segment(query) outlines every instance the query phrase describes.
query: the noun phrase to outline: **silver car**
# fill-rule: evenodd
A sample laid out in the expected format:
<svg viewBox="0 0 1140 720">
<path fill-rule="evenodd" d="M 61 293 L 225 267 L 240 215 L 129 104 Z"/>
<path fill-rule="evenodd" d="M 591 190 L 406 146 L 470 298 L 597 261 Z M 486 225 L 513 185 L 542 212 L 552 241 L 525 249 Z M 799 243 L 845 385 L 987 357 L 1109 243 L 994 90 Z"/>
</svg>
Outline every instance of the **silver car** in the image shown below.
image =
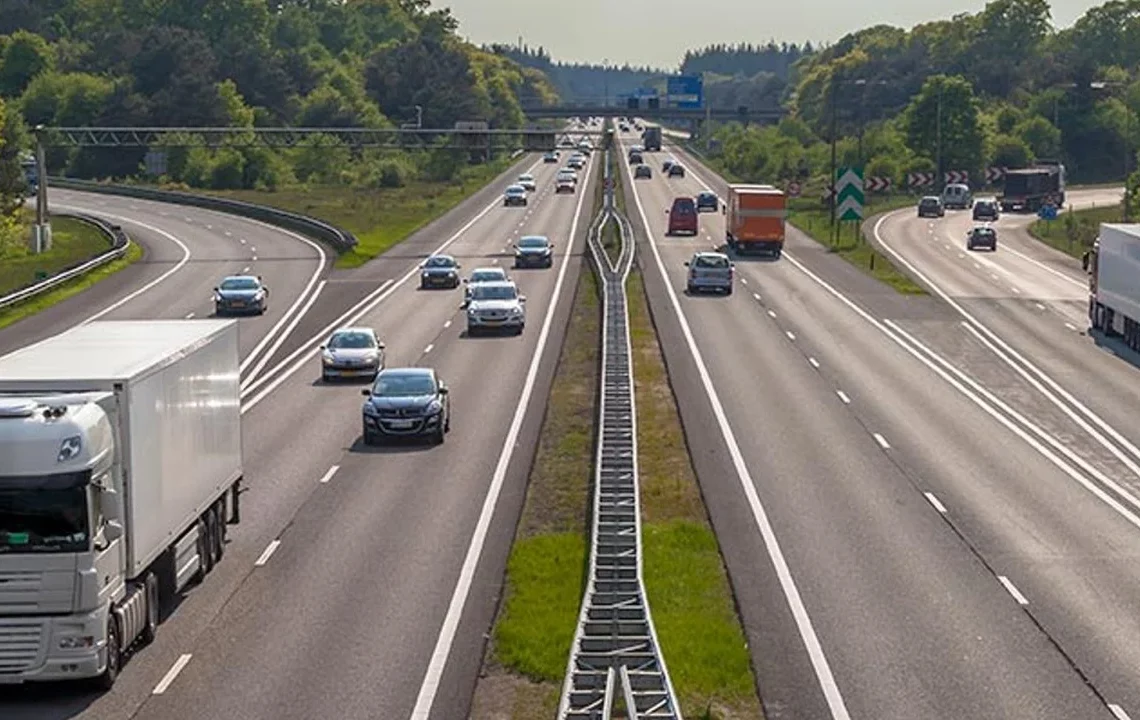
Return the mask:
<svg viewBox="0 0 1140 720">
<path fill-rule="evenodd" d="M 473 336 L 484 330 L 494 330 L 511 329 L 517 334 L 522 334 L 525 324 L 525 296 L 520 295 L 514 282 L 501 282 L 481 283 L 472 288 L 470 300 L 467 304 L 467 335 Z"/>
<path fill-rule="evenodd" d="M 688 267 L 687 290 L 690 295 L 709 290 L 723 292 L 727 295 L 731 295 L 733 291 L 734 273 L 734 265 L 726 254 L 715 252 L 697 252 L 684 264 Z"/>
<path fill-rule="evenodd" d="M 374 379 L 384 367 L 384 354 L 385 344 L 379 341 L 374 329 L 366 327 L 347 327 L 335 331 L 320 349 L 322 354 L 322 379 L 327 382 L 335 378 L 361 378 Z"/>
<path fill-rule="evenodd" d="M 504 282 L 510 279 L 505 270 L 501 267 L 481 267 L 473 270 L 470 276 L 463 281 L 466 285 L 465 292 L 465 303 L 470 300 L 472 288 L 479 284 L 490 282 Z"/>
<path fill-rule="evenodd" d="M 536 191 L 536 178 L 531 174 L 527 173 L 519 176 L 516 182 L 526 190 L 532 192 Z"/>
</svg>

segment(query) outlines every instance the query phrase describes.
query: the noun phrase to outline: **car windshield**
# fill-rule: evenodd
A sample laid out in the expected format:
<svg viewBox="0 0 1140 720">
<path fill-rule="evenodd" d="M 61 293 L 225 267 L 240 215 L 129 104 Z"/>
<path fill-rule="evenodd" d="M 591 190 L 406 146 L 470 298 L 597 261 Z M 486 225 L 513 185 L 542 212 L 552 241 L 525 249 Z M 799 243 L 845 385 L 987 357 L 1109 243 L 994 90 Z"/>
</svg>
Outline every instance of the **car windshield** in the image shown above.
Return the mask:
<svg viewBox="0 0 1140 720">
<path fill-rule="evenodd" d="M 536 237 L 525 237 L 519 240 L 519 248 L 545 248 L 548 244 L 546 238 Z"/>
<path fill-rule="evenodd" d="M 449 268 L 455 266 L 455 261 L 451 258 L 447 257 L 435 256 L 428 259 L 425 263 L 425 267 L 444 268 Z"/>
<path fill-rule="evenodd" d="M 726 257 L 710 256 L 697 256 L 692 266 L 705 269 L 727 269 L 730 265 L 729 261 Z"/>
<path fill-rule="evenodd" d="M 372 395 L 383 397 L 409 397 L 431 395 L 436 394 L 436 386 L 432 376 L 425 374 L 417 373 L 415 374 L 381 374 L 372 388 Z"/>
<path fill-rule="evenodd" d="M 89 541 L 87 473 L 68 473 L 59 475 L 32 477 L 0 477 L 0 553 L 62 553 L 81 552 L 88 549 Z"/>
<path fill-rule="evenodd" d="M 699 195 L 699 200 L 704 202 L 708 202 L 716 200 L 716 196 L 710 193 L 703 193 Z"/>
<path fill-rule="evenodd" d="M 683 214 L 691 213 L 695 210 L 691 200 L 680 200 L 675 202 L 672 209 L 674 213 Z"/>
<path fill-rule="evenodd" d="M 507 188 L 507 194 L 520 194 L 525 190 L 520 186 L 514 185 Z"/>
<path fill-rule="evenodd" d="M 505 279 L 505 273 L 501 271 L 490 270 L 474 271 L 469 281 L 473 283 L 497 281 Z"/>
<path fill-rule="evenodd" d="M 228 278 L 223 281 L 219 287 L 223 290 L 255 290 L 259 288 L 260 284 L 258 280 L 254 278 L 234 277 L 236 278 Z"/>
<path fill-rule="evenodd" d="M 984 235 L 986 236 L 995 234 L 992 229 L 984 228 L 978 228 L 973 230 L 973 235 Z"/>
<path fill-rule="evenodd" d="M 362 332 L 345 332 L 335 334 L 328 342 L 329 349 L 368 349 L 377 347 L 374 339 L 370 334 Z"/>
<path fill-rule="evenodd" d="M 517 290 L 514 286 L 508 285 L 480 285 L 472 288 L 472 298 L 475 300 L 512 300 L 518 297 Z"/>
<path fill-rule="evenodd" d="M 931 206 L 939 204 L 939 200 L 936 198 L 924 198 L 921 202 L 922 205 Z"/>
<path fill-rule="evenodd" d="M 522 175 L 518 178 L 520 182 L 529 182 L 534 180 L 533 176 L 529 175 Z"/>
</svg>

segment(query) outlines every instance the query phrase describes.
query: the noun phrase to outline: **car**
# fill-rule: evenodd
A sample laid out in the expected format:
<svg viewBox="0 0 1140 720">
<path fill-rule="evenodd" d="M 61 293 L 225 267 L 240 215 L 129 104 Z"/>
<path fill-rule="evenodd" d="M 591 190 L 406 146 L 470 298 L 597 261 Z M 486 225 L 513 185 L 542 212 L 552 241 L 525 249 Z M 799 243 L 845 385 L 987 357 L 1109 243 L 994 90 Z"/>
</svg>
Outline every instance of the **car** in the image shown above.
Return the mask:
<svg viewBox="0 0 1140 720">
<path fill-rule="evenodd" d="M 674 161 L 669 167 L 667 173 L 667 177 L 685 177 L 685 172 L 684 168 L 681 164 Z"/>
<path fill-rule="evenodd" d="M 543 158 L 543 162 L 548 164 L 553 163 L 557 163 L 559 159 L 559 156 L 557 152 L 552 151 L 544 154 Z"/>
<path fill-rule="evenodd" d="M 472 287 L 481 283 L 488 282 L 500 282 L 510 280 L 504 268 L 498 267 L 481 267 L 473 270 L 468 278 L 464 279 L 465 286 L 465 302 L 470 300 L 471 292 Z"/>
<path fill-rule="evenodd" d="M 557 177 L 555 185 L 555 194 L 570 193 L 572 194 L 576 192 L 576 182 L 574 178 L 561 175 Z"/>
<path fill-rule="evenodd" d="M 421 290 L 436 287 L 441 287 L 453 289 L 459 287 L 461 281 L 458 271 L 461 267 L 453 256 L 447 255 L 432 255 L 421 266 Z"/>
<path fill-rule="evenodd" d="M 643 155 L 640 153 L 630 153 L 628 159 L 629 165 L 640 165 L 644 163 Z"/>
<path fill-rule="evenodd" d="M 517 184 L 513 184 L 506 189 L 503 198 L 504 206 L 513 206 L 517 205 L 526 206 L 528 202 L 526 189 L 521 185 Z"/>
<path fill-rule="evenodd" d="M 945 186 L 942 193 L 941 198 L 942 203 L 945 208 L 970 209 L 974 204 L 972 193 L 967 185 L 959 183 L 952 183 Z"/>
<path fill-rule="evenodd" d="M 967 232 L 967 236 L 966 247 L 968 251 L 972 251 L 980 247 L 984 247 L 990 250 L 996 252 L 997 246 L 997 234 L 995 230 L 987 224 L 974 227 Z"/>
<path fill-rule="evenodd" d="M 410 368 L 389 368 L 380 371 L 370 388 L 361 392 L 367 399 L 362 406 L 362 432 L 364 445 L 377 445 L 382 439 L 428 437 L 436 444 L 443 444 L 446 433 L 450 431 L 451 408 L 448 388 L 433 368 L 414 367 Z"/>
<path fill-rule="evenodd" d="M 671 236 L 681 233 L 699 234 L 698 215 L 694 199 L 690 197 L 676 197 L 668 211 L 668 221 L 666 235 Z"/>
<path fill-rule="evenodd" d="M 511 281 L 481 283 L 473 288 L 471 298 L 467 305 L 467 335 L 474 336 L 485 330 L 511 330 L 521 335 L 525 326 L 525 296 L 520 295 L 516 284 Z"/>
<path fill-rule="evenodd" d="M 533 192 L 537 189 L 535 177 L 531 174 L 527 173 L 519 176 L 516 183 L 529 192 Z"/>
<path fill-rule="evenodd" d="M 663 161 L 662 166 L 662 171 L 667 173 L 671 167 L 676 161 L 672 158 L 668 158 Z"/>
<path fill-rule="evenodd" d="M 634 179 L 652 179 L 652 171 L 649 165 L 642 164 L 644 165 L 637 165 L 634 170 Z"/>
<path fill-rule="evenodd" d="M 322 380 L 328 382 L 335 378 L 348 378 L 365 377 L 373 380 L 384 367 L 385 354 L 385 344 L 379 341 L 374 329 L 367 327 L 346 327 L 334 331 L 325 344 L 320 346 L 322 363 Z"/>
<path fill-rule="evenodd" d="M 707 290 L 719 291 L 729 295 L 733 293 L 734 265 L 726 254 L 718 252 L 697 252 L 685 264 L 688 269 L 687 276 L 687 290 L 690 295 Z"/>
<path fill-rule="evenodd" d="M 583 156 L 579 155 L 573 155 L 568 161 L 567 166 L 575 170 L 584 168 L 586 160 Z"/>
<path fill-rule="evenodd" d="M 565 167 L 558 172 L 556 179 L 566 179 L 576 184 L 577 184 L 578 178 L 577 172 L 573 168 Z"/>
<path fill-rule="evenodd" d="M 629 147 L 629 153 L 638 153 L 640 154 L 645 152 L 644 147 L 640 145 L 633 145 Z"/>
<path fill-rule="evenodd" d="M 926 217 L 944 217 L 945 209 L 939 196 L 925 196 L 918 202 L 917 213 L 919 218 Z"/>
<path fill-rule="evenodd" d="M 515 257 L 514 264 L 516 268 L 525 267 L 543 267 L 550 268 L 553 264 L 553 243 L 545 236 L 533 235 L 521 237 L 515 245 Z"/>
<path fill-rule="evenodd" d="M 587 156 L 590 155 L 593 149 L 591 144 L 588 140 L 584 139 L 578 143 L 577 147 L 578 151 Z"/>
<path fill-rule="evenodd" d="M 269 289 L 263 282 L 261 276 L 245 275 L 226 276 L 218 286 L 214 288 L 214 295 L 215 315 L 220 316 L 231 314 L 254 314 L 263 315 L 267 310 Z"/>
<path fill-rule="evenodd" d="M 707 210 L 713 212 L 717 212 L 720 207 L 720 201 L 716 193 L 705 191 L 698 194 L 696 201 L 697 212 L 703 212 Z"/>
<path fill-rule="evenodd" d="M 993 198 L 984 198 L 976 200 L 972 213 L 972 219 L 976 221 L 997 221 L 1000 216 L 1000 209 L 998 201 Z"/>
</svg>

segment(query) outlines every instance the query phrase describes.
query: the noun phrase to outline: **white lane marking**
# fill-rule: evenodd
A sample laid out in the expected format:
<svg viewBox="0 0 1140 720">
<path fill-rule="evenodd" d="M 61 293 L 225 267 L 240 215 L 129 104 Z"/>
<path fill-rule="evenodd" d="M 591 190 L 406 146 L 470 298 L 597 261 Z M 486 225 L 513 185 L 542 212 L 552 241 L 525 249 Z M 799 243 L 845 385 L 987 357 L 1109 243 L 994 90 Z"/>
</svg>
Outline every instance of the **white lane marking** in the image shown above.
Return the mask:
<svg viewBox="0 0 1140 720">
<path fill-rule="evenodd" d="M 946 508 L 934 494 L 930 492 L 924 492 L 924 496 L 931 505 L 940 513 L 944 514 L 948 511 Z"/>
<path fill-rule="evenodd" d="M 224 231 L 224 235 L 227 237 L 232 237 L 232 232 L 230 231 Z"/>
<path fill-rule="evenodd" d="M 999 276 L 995 274 L 991 273 L 990 276 L 992 279 L 996 281 L 999 280 Z"/>
<path fill-rule="evenodd" d="M 251 252 L 252 253 L 256 254 L 257 250 L 256 246 L 251 246 L 250 250 Z"/>
<path fill-rule="evenodd" d="M 427 345 L 423 352 L 423 354 L 427 354 L 431 352 L 434 347 L 434 344 L 431 344 Z"/>
<path fill-rule="evenodd" d="M 745 285 L 749 284 L 748 283 L 748 280 L 745 278 L 741 277 L 741 282 Z"/>
<path fill-rule="evenodd" d="M 769 309 L 767 312 L 770 317 L 774 318 L 778 317 L 774 310 Z"/>
<path fill-rule="evenodd" d="M 183 218 L 184 222 L 189 223 L 193 223 L 193 219 L 192 218 L 187 216 Z"/>
<path fill-rule="evenodd" d="M 974 263 L 974 268 L 977 269 L 981 269 L 981 265 L 978 263 Z"/>
<path fill-rule="evenodd" d="M 185 317 L 185 319 L 191 319 L 195 317 L 195 313 L 193 312 L 189 312 Z"/>
<path fill-rule="evenodd" d="M 249 266 L 245 266 L 242 270 L 241 272 L 244 274 L 249 272 L 250 271 L 250 267 Z"/>
<path fill-rule="evenodd" d="M 755 293 L 753 293 L 753 298 L 758 301 L 762 300 L 761 299 L 761 297 L 759 294 Z"/>
<path fill-rule="evenodd" d="M 791 331 L 786 331 L 785 333 L 789 340 L 794 341 L 795 341 L 796 337 L 794 333 Z"/>
<path fill-rule="evenodd" d="M 207 230 L 213 230 L 213 225 L 211 224 L 206 224 L 206 226 L 205 226 Z"/>
<path fill-rule="evenodd" d="M 965 254 L 960 252 L 957 256 L 961 259 L 963 259 L 967 256 Z"/>
<path fill-rule="evenodd" d="M 256 261 L 258 260 L 258 256 L 255 254 L 254 254 L 251 259 L 252 261 Z"/>
<path fill-rule="evenodd" d="M 1021 292 L 1021 290 L 1019 288 L 1015 287 L 1011 287 L 1012 292 L 1014 292 L 1016 294 L 1020 294 Z"/>
<path fill-rule="evenodd" d="M 1110 703 L 1108 706 L 1109 711 L 1115 716 L 1116 720 L 1132 720 L 1120 705 Z"/>
<path fill-rule="evenodd" d="M 450 327 L 452 324 L 452 320 L 447 320 L 444 324 L 444 326 L 443 326 L 445 329 Z"/>
<path fill-rule="evenodd" d="M 175 662 L 152 691 L 152 695 L 163 695 L 190 661 L 193 654 L 186 653 L 181 655 Z"/>
<path fill-rule="evenodd" d="M 332 465 L 326 473 L 320 478 L 319 483 L 322 484 L 327 484 L 338 471 L 339 471 L 340 467 L 339 465 Z"/>
<path fill-rule="evenodd" d="M 1035 307 L 1038 309 L 1043 311 L 1046 310 L 1046 306 L 1044 304 L 1040 303 L 1035 303 Z"/>
<path fill-rule="evenodd" d="M 572 263 L 562 262 L 551 301 L 545 317 L 520 398 L 498 461 L 485 500 L 439 635 L 430 660 L 411 715 L 411 720 L 428 720 L 471 588 L 475 572 L 522 425 L 533 391 L 567 271 Z M 571 245 L 576 235 L 586 192 L 579 194 L 569 234 Z M 592 157 L 588 162 L 585 174 L 587 178 L 594 161 Z"/>
<path fill-rule="evenodd" d="M 266 565 L 269 560 L 281 544 L 280 540 L 274 539 L 276 540 L 271 541 L 255 562 L 255 567 L 260 567 Z"/>
<path fill-rule="evenodd" d="M 247 243 L 247 240 L 244 238 L 240 238 L 239 241 L 243 245 Z"/>
<path fill-rule="evenodd" d="M 1028 605 L 1028 600 L 1017 588 L 1008 577 L 999 574 L 998 578 L 1009 594 L 1022 606 Z"/>
<path fill-rule="evenodd" d="M 728 449 L 738 478 L 747 500 L 799 632 L 833 720 L 850 720 L 850 716 L 812 622 L 765 509 L 757 493 L 756 484 L 751 475 L 685 314 L 667 272 L 630 169 L 626 164 L 626 171 L 644 229 L 649 235 L 649 244 L 695 364 L 719 427 Z"/>
<path fill-rule="evenodd" d="M 808 360 L 811 365 L 815 368 L 818 369 L 820 368 L 820 364 L 817 359 L 813 357 L 809 357 Z"/>
<path fill-rule="evenodd" d="M 1074 325 L 1072 323 L 1066 322 L 1065 325 L 1066 328 L 1072 331 L 1078 331 L 1078 328 Z"/>
<path fill-rule="evenodd" d="M 851 404 L 851 399 L 845 392 L 841 390 L 837 390 L 836 393 L 837 395 L 844 404 Z"/>
<path fill-rule="evenodd" d="M 1012 254 L 1050 273 L 1073 285 L 1087 290 L 1087 281 L 1081 281 L 1055 269 L 1035 259 L 1012 248 L 1007 244 L 1003 244 L 1003 248 L 1004 252 Z"/>
<path fill-rule="evenodd" d="M 499 260 L 499 258 L 493 258 L 491 261 L 492 264 L 498 264 Z"/>
<path fill-rule="evenodd" d="M 136 211 L 140 209 L 138 205 L 130 204 L 132 205 L 128 205 L 128 208 L 133 211 Z"/>
<path fill-rule="evenodd" d="M 309 294 L 304 306 L 297 312 L 284 330 L 277 336 L 277 340 L 268 349 L 242 382 L 241 388 L 243 392 L 258 376 L 268 362 L 272 358 L 307 314 L 322 292 L 328 282 L 322 279 L 313 291 Z M 254 350 L 261 350 L 260 346 Z M 266 343 L 264 338 L 262 344 Z"/>
<path fill-rule="evenodd" d="M 879 433 L 873 433 L 873 437 L 882 449 L 890 449 L 891 446 L 883 435 Z"/>
</svg>

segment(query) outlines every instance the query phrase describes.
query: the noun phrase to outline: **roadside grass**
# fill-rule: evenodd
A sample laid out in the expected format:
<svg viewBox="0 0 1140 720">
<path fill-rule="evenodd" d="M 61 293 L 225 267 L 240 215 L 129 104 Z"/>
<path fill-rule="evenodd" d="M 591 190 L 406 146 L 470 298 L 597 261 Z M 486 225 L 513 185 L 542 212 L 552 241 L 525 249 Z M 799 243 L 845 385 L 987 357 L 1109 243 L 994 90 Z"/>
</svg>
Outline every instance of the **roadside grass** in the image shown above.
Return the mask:
<svg viewBox="0 0 1140 720">
<path fill-rule="evenodd" d="M 1091 248 L 1099 232 L 1099 224 L 1122 222 L 1122 204 L 1113 204 L 1062 213 L 1056 220 L 1035 220 L 1029 227 L 1029 233 L 1037 239 L 1073 257 L 1080 258 L 1086 250 Z"/>
<path fill-rule="evenodd" d="M 0 295 L 7 294 L 90 259 L 110 249 L 107 237 L 95 226 L 77 219 L 61 216 L 51 218 L 52 232 L 52 246 L 49 251 L 36 255 L 27 248 L 31 232 L 32 214 L 24 210 L 18 215 L 15 231 L 0 235 Z"/>
<path fill-rule="evenodd" d="M 356 248 L 339 256 L 335 266 L 342 268 L 357 267 L 390 249 L 424 226 L 446 213 L 472 194 L 485 186 L 517 161 L 503 158 L 487 164 L 465 168 L 454 182 L 446 183 L 415 182 L 399 188 L 364 189 L 339 186 L 318 186 L 285 188 L 275 191 L 242 190 L 226 191 L 198 190 L 193 191 L 279 208 L 321 219 L 354 233 L 360 242 Z"/>
</svg>

